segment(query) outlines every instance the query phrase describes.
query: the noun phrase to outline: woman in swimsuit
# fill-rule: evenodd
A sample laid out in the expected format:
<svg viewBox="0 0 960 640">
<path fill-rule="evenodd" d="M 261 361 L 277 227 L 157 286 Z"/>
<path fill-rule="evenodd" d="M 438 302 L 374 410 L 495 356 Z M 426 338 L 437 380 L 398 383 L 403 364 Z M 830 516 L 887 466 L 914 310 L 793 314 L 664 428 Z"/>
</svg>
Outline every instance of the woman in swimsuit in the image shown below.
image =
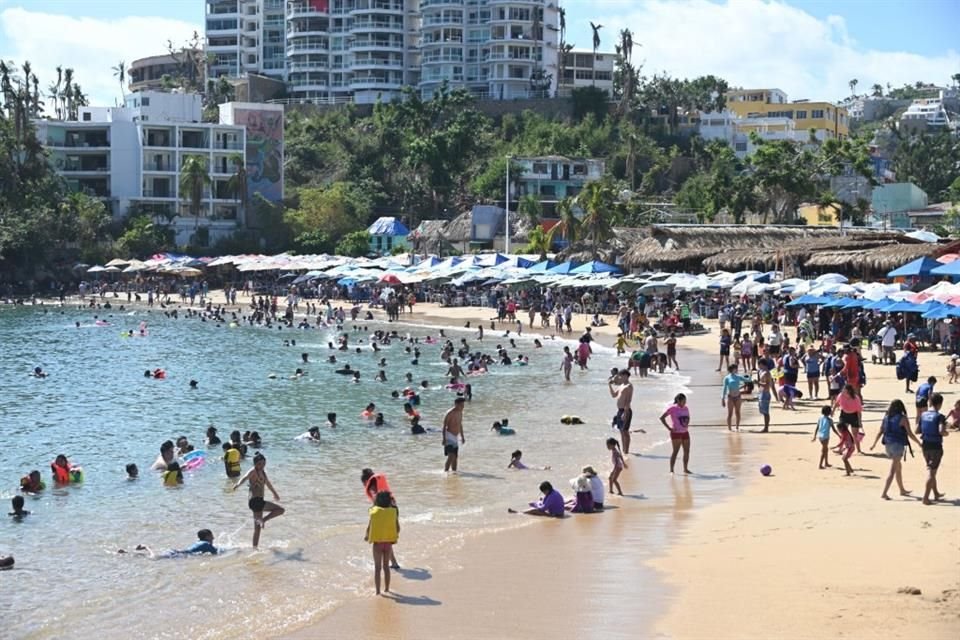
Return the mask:
<svg viewBox="0 0 960 640">
<path fill-rule="evenodd" d="M 277 504 L 264 501 L 265 487 L 270 490 L 275 500 L 279 503 L 280 497 L 269 480 L 265 471 L 266 458 L 259 452 L 253 458 L 254 465 L 233 487 L 234 491 L 245 482 L 249 482 L 249 490 L 250 498 L 248 504 L 254 516 L 253 548 L 258 548 L 260 534 L 266 522 L 283 514 L 286 510 Z M 267 512 L 265 518 L 263 512 Z"/>
</svg>

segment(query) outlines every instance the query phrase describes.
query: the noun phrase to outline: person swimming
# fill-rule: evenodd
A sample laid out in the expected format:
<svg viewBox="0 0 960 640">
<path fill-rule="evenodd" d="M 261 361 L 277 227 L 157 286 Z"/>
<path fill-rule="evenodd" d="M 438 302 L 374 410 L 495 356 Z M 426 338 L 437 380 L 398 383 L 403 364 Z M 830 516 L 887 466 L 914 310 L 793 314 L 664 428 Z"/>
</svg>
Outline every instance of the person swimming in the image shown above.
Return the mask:
<svg viewBox="0 0 960 640">
<path fill-rule="evenodd" d="M 511 428 L 507 425 L 507 420 L 505 419 L 501 421 L 495 421 L 492 426 L 491 430 L 495 431 L 502 436 L 515 435 L 515 430 Z"/>
</svg>

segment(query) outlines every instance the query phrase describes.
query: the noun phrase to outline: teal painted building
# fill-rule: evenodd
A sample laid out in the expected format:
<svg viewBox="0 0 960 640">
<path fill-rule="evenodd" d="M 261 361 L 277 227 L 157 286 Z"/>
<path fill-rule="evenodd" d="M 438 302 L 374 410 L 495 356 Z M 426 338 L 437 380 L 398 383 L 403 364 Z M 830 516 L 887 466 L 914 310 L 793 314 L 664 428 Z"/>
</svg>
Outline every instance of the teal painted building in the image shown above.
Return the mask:
<svg viewBox="0 0 960 640">
<path fill-rule="evenodd" d="M 928 196 L 924 191 L 911 182 L 881 184 L 873 189 L 871 204 L 875 216 L 891 228 L 910 228 L 912 224 L 907 212 L 925 209 L 928 205 Z"/>
</svg>

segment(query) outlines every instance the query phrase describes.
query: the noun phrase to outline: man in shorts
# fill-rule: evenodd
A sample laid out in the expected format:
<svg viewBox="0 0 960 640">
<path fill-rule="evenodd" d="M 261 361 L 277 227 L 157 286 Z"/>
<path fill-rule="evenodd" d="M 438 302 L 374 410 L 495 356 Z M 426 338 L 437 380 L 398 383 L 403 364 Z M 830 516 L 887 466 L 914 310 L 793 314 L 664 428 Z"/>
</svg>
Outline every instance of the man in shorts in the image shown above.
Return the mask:
<svg viewBox="0 0 960 640">
<path fill-rule="evenodd" d="M 922 450 L 929 474 L 926 483 L 922 504 L 929 505 L 942 499 L 944 494 L 939 493 L 937 485 L 937 474 L 943 455 L 943 437 L 948 435 L 946 417 L 939 412 L 943 402 L 942 394 L 933 393 L 930 399 L 931 409 L 921 414 L 917 431 L 921 435 Z M 933 500 L 930 499 L 932 494 Z"/>
<path fill-rule="evenodd" d="M 463 396 L 458 396 L 455 400 L 454 406 L 446 412 L 443 420 L 442 437 L 446 459 L 444 469 L 445 473 L 451 471 L 456 472 L 458 467 L 459 445 L 465 442 L 462 423 L 465 400 Z"/>
<path fill-rule="evenodd" d="M 623 452 L 625 456 L 629 454 L 630 438 L 630 430 L 632 419 L 632 410 L 631 405 L 632 401 L 633 387 L 630 381 L 628 370 L 622 370 L 608 380 L 608 388 L 612 397 L 616 399 L 617 411 L 612 424 L 620 431 Z"/>
</svg>

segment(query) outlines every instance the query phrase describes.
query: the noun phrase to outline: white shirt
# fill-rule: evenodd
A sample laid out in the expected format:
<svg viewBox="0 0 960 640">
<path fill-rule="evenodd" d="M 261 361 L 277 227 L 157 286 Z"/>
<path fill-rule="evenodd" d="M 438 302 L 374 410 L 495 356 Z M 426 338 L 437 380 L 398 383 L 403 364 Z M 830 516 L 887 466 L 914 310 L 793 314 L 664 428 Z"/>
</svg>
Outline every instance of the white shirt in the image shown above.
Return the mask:
<svg viewBox="0 0 960 640">
<path fill-rule="evenodd" d="M 897 330 L 892 326 L 887 326 L 884 330 L 881 335 L 881 342 L 883 347 L 887 347 L 892 348 L 895 344 L 897 334 Z"/>
<path fill-rule="evenodd" d="M 767 341 L 770 346 L 779 346 L 781 343 L 781 334 L 778 332 L 771 332 Z"/>
</svg>

